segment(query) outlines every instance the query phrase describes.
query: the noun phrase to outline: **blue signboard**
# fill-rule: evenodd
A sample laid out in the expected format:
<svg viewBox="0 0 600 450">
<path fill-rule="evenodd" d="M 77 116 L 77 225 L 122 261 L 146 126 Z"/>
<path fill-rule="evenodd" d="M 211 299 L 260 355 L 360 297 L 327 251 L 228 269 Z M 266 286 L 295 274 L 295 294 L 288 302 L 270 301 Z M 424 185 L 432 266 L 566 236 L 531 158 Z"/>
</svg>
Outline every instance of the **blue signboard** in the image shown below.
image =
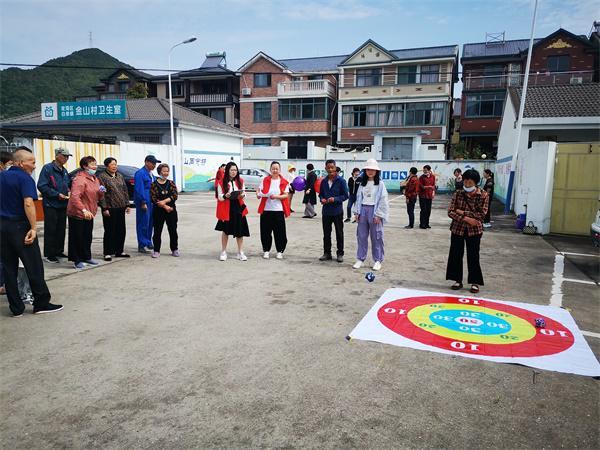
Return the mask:
<svg viewBox="0 0 600 450">
<path fill-rule="evenodd" d="M 126 100 L 103 100 L 101 101 L 67 102 L 41 103 L 41 112 L 42 120 L 57 120 L 61 121 L 68 120 L 92 120 L 115 119 L 127 119 L 126 104 Z"/>
</svg>

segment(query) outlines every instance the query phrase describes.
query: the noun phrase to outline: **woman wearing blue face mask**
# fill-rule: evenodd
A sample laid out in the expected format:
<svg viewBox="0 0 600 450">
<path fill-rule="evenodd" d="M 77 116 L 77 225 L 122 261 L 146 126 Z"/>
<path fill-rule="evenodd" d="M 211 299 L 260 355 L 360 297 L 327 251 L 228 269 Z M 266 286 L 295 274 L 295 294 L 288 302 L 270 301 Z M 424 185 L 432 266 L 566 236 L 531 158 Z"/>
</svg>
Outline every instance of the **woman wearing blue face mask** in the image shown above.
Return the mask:
<svg viewBox="0 0 600 450">
<path fill-rule="evenodd" d="M 471 286 L 470 293 L 479 293 L 479 286 L 484 285 L 479 259 L 480 243 L 483 232 L 483 224 L 488 208 L 488 194 L 477 186 L 480 180 L 480 175 L 476 170 L 471 169 L 464 172 L 463 177 L 463 189 L 455 191 L 448 209 L 448 216 L 452 219 L 451 228 L 451 242 L 447 266 L 446 279 L 456 282 L 450 289 L 457 290 L 462 289 L 463 269 L 463 258 L 465 244 L 467 251 L 468 281 Z"/>
<path fill-rule="evenodd" d="M 81 169 L 73 179 L 70 198 L 68 203 L 67 210 L 69 229 L 68 257 L 74 264 L 74 269 L 83 269 L 85 264 L 97 266 L 98 262 L 92 259 L 91 248 L 93 225 L 93 221 L 98 208 L 98 204 L 103 197 L 106 190 L 100 183 L 99 179 L 95 176 L 97 168 L 97 161 L 91 156 L 85 156 L 80 161 Z"/>
</svg>

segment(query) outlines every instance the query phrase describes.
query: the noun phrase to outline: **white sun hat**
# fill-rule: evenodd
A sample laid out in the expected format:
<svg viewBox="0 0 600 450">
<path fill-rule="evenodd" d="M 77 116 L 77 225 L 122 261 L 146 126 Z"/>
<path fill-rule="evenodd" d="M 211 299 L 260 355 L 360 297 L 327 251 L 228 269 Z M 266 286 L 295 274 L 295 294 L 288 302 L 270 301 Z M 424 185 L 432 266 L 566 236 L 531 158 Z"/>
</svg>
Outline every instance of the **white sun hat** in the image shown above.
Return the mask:
<svg viewBox="0 0 600 450">
<path fill-rule="evenodd" d="M 370 169 L 374 170 L 379 171 L 381 170 L 376 160 L 372 158 L 367 160 L 365 165 L 364 168 L 365 169 Z"/>
</svg>

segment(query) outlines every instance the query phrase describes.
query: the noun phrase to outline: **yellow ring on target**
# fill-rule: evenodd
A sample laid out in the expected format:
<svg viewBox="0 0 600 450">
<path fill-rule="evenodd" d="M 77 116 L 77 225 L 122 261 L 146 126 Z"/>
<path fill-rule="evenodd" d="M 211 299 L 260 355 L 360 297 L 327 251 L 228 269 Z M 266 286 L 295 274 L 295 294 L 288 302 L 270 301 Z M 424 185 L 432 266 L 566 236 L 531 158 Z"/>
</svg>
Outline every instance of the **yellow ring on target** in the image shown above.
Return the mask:
<svg viewBox="0 0 600 450">
<path fill-rule="evenodd" d="M 487 344 L 514 344 L 530 340 L 536 336 L 536 330 L 534 326 L 525 320 L 512 314 L 494 309 L 481 306 L 465 304 L 432 303 L 418 306 L 409 311 L 407 317 L 412 324 L 433 334 L 455 340 Z M 430 315 L 437 310 L 441 313 L 445 310 L 464 310 L 496 316 L 507 322 L 511 325 L 511 330 L 505 333 L 490 335 L 449 329 L 434 323 L 430 318 Z"/>
</svg>

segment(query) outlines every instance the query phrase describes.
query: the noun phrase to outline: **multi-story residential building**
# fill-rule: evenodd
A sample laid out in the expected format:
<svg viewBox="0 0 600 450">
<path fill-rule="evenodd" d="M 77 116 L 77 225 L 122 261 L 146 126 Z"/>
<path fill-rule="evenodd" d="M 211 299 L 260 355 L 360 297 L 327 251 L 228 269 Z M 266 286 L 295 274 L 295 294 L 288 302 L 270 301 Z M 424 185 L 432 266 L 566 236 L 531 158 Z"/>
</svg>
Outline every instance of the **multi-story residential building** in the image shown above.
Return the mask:
<svg viewBox="0 0 600 450">
<path fill-rule="evenodd" d="M 237 71 L 241 73 L 240 86 L 241 93 L 240 106 L 240 126 L 246 137 L 244 141 L 246 145 L 274 146 L 279 145 L 283 139 L 288 142 L 288 158 L 302 159 L 307 157 L 307 146 L 309 141 L 314 141 L 317 146 L 333 145 L 336 120 L 334 110 L 336 106 L 338 65 L 346 56 L 334 56 L 277 60 L 260 51 Z"/>
<path fill-rule="evenodd" d="M 383 160 L 420 159 L 444 159 L 449 137 L 449 126 L 454 84 L 457 79 L 458 45 L 435 47 L 393 50 L 388 50 L 371 40 L 369 40 L 339 63 L 340 77 L 338 100 L 338 129 L 337 136 L 338 146 L 349 149 L 362 149 L 366 147 L 375 151 L 375 156 Z"/>
<path fill-rule="evenodd" d="M 171 76 L 172 81 L 173 101 L 174 102 L 229 125 L 239 127 L 239 76 L 233 71 L 228 69 L 226 63 L 226 53 L 209 53 L 201 67 L 176 73 Z M 158 98 L 169 98 L 168 75 L 163 75 L 152 78 Z"/>
<path fill-rule="evenodd" d="M 128 90 L 138 84 L 143 84 L 148 91 L 148 97 L 154 97 L 156 92 L 155 86 L 152 82 L 153 76 L 147 73 L 131 68 L 122 68 L 114 71 L 108 77 L 101 79 L 99 83 L 92 88 L 98 93 L 93 96 L 80 96 L 75 99 L 78 101 L 109 100 L 126 99 Z"/>
<path fill-rule="evenodd" d="M 463 70 L 462 111 L 460 129 L 460 140 L 466 144 L 468 149 L 480 147 L 490 156 L 495 157 L 498 144 L 498 136 L 508 87 L 520 87 L 523 83 L 529 40 L 504 40 L 503 34 L 488 35 L 488 41 L 479 43 L 469 43 L 464 45 L 461 60 Z M 576 84 L 584 84 L 598 81 L 598 40 L 576 35 L 564 29 L 560 29 L 544 38 L 535 40 L 533 46 L 529 82 L 529 86 Z"/>
</svg>

